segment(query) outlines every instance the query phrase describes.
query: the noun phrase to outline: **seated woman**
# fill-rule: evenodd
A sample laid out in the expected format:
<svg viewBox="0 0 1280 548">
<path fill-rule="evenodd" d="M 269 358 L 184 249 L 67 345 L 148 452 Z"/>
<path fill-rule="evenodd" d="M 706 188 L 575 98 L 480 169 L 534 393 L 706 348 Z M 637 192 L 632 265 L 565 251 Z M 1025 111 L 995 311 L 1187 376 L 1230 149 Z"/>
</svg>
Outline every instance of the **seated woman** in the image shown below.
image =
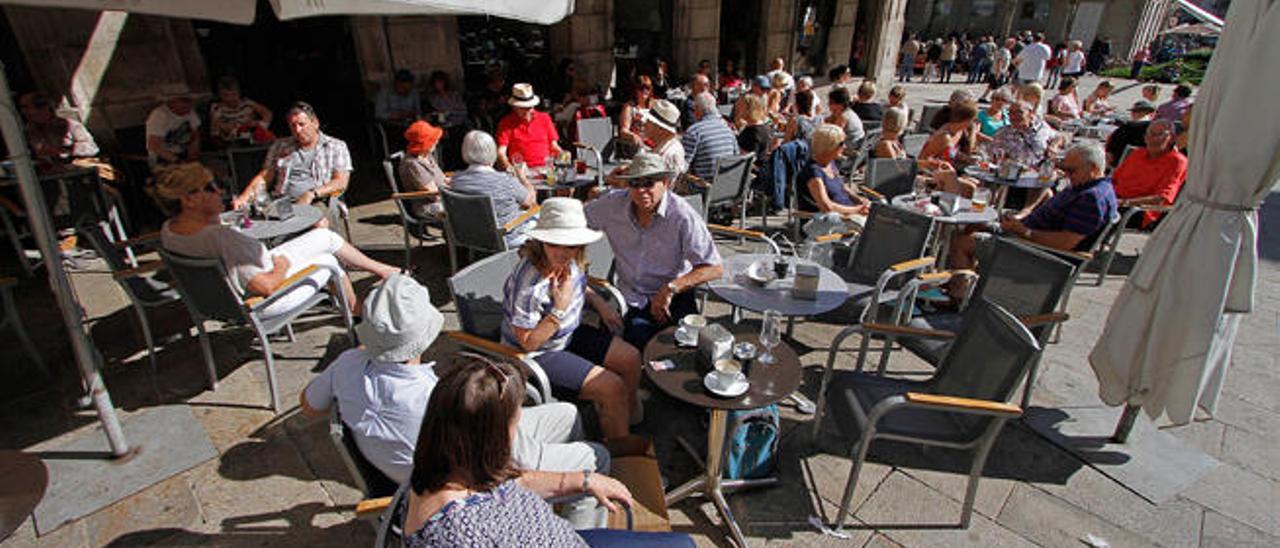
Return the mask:
<svg viewBox="0 0 1280 548">
<path fill-rule="evenodd" d="M 816 100 L 812 91 L 806 90 L 795 93 L 794 109 L 795 113 L 790 117 L 784 133 L 784 141 L 799 140 L 809 141 L 815 128 L 822 123 L 822 117 L 816 113 Z"/>
<path fill-rule="evenodd" d="M 443 186 L 448 186 L 448 180 L 433 156 L 433 152 L 443 134 L 443 130 L 419 119 L 410 125 L 404 134 L 406 142 L 403 159 L 399 165 L 398 170 L 403 192 L 423 191 L 436 192 Z M 415 200 L 412 207 L 415 214 L 420 217 L 440 218 L 443 214 L 443 207 L 437 196 Z"/>
<path fill-rule="evenodd" d="M 880 138 L 874 146 L 872 157 L 877 158 L 902 159 L 908 156 L 900 140 L 900 137 L 907 123 L 908 113 L 903 107 L 890 107 L 884 111 L 882 122 Z"/>
<path fill-rule="evenodd" d="M 978 113 L 977 120 L 979 125 L 978 138 L 980 142 L 989 142 L 999 130 L 1009 124 L 1007 109 L 1012 100 L 1010 95 L 1005 89 L 998 90 L 992 95 L 990 105 Z"/>
<path fill-rule="evenodd" d="M 244 297 L 271 295 L 290 276 L 313 264 L 338 267 L 339 263 L 369 271 L 384 279 L 399 271 L 396 267 L 373 260 L 328 229 L 317 228 L 270 249 L 256 239 L 220 223 L 220 215 L 224 209 L 221 190 L 208 169 L 197 163 L 174 165 L 158 174 L 155 191 L 160 207 L 172 217 L 161 226 L 161 241 L 165 249 L 191 257 L 221 259 L 233 286 Z M 332 280 L 328 269 L 319 269 L 310 275 L 311 283 L 299 284 L 287 295 L 264 308 L 263 315 L 272 316 L 286 312 L 312 296 L 325 284 L 333 284 L 344 293 L 353 314 L 359 314 L 360 306 L 348 276 L 342 275 L 339 280 Z"/>
<path fill-rule="evenodd" d="M 641 421 L 642 411 L 636 392 L 639 381 L 641 357 L 638 350 L 620 338 L 623 319 L 601 297 L 587 288 L 584 247 L 602 237 L 604 233 L 588 229 L 582 202 L 572 198 L 550 198 L 544 202 L 538 224 L 520 250 L 521 261 L 507 279 L 504 290 L 502 338 L 504 342 L 526 351 L 542 351 L 535 359 L 544 368 L 553 387 L 575 392 L 582 398 L 593 402 L 598 412 L 603 437 L 608 440 L 627 436 L 630 423 Z M 603 321 L 604 329 L 581 323 L 583 307 L 589 303 Z"/>
<path fill-rule="evenodd" d="M 840 217 L 866 216 L 869 212 L 869 201 L 859 196 L 845 185 L 845 180 L 840 176 L 837 160 L 842 156 L 845 145 L 845 133 L 840 127 L 832 124 L 823 124 L 814 131 L 811 146 L 811 160 L 806 169 L 801 172 L 805 182 L 805 192 L 800 192 L 800 207 L 801 211 L 839 214 Z"/>
<path fill-rule="evenodd" d="M 975 102 L 967 101 L 954 106 L 950 111 L 948 121 L 937 130 L 924 145 L 918 158 L 918 163 L 927 176 L 933 178 L 932 184 L 942 191 L 971 197 L 978 186 L 977 181 L 966 177 L 954 176 L 956 164 L 968 162 L 977 139 L 973 136 L 976 132 L 977 107 Z"/>
<path fill-rule="evenodd" d="M 771 120 L 764 101 L 761 97 L 753 95 L 746 95 L 741 100 L 744 112 L 743 119 L 746 124 L 736 136 L 741 154 L 755 153 L 755 164 L 758 168 L 766 163 L 771 149 L 772 129 Z"/>
<path fill-rule="evenodd" d="M 449 186 L 451 190 L 467 195 L 487 195 L 492 198 L 495 221 L 501 227 L 519 217 L 522 210 L 535 206 L 537 193 L 532 184 L 528 182 L 523 171 L 517 169 L 513 175 L 495 170 L 492 166 L 498 157 L 496 143 L 490 135 L 482 131 L 474 130 L 467 133 L 462 142 L 462 158 L 468 165 L 467 169 L 454 174 Z M 507 246 L 512 249 L 523 243 L 529 222 L 525 222 L 505 236 Z"/>
<path fill-rule="evenodd" d="M 1114 112 L 1115 108 L 1107 102 L 1113 89 L 1113 85 L 1108 81 L 1102 81 L 1097 86 L 1093 92 L 1086 98 L 1082 106 L 1084 112 L 1094 116 L 1105 116 Z"/>
<path fill-rule="evenodd" d="M 1076 93 L 1077 82 L 1074 78 L 1068 77 L 1064 77 L 1058 87 L 1058 94 L 1051 100 L 1048 111 L 1048 114 L 1062 120 L 1075 119 L 1080 118 L 1082 113 Z"/>
<path fill-rule="evenodd" d="M 437 546 L 620 546 L 631 545 L 693 547 L 692 541 L 686 535 L 592 529 L 575 532 L 570 523 L 554 515 L 550 504 L 541 499 L 582 494 L 593 497 L 610 510 L 619 511 L 618 503 L 633 506 L 631 494 L 623 484 L 607 476 L 583 472 L 547 472 L 519 470 L 512 461 L 513 440 L 521 413 L 521 402 L 525 393 L 521 374 L 509 364 L 493 362 L 472 354 L 463 354 L 440 379 L 430 398 L 420 429 L 408 491 L 395 515 L 402 516 L 403 544 L 406 548 Z"/>
</svg>

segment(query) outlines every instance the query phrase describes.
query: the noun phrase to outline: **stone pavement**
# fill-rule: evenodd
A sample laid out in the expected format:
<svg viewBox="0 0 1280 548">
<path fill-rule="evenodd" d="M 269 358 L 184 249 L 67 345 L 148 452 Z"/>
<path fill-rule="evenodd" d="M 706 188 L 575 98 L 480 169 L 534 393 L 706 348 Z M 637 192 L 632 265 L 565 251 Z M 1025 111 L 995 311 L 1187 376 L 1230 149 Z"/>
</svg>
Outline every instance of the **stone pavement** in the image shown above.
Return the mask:
<svg viewBox="0 0 1280 548">
<path fill-rule="evenodd" d="M 1280 345 L 1280 240 L 1279 198 L 1264 209 L 1257 308 L 1242 324 L 1233 364 L 1216 415 L 1168 431 L 1220 460 L 1223 464 L 1169 502 L 1155 506 L 1014 421 L 1006 427 L 992 454 L 978 493 L 974 523 L 966 530 L 957 529 L 968 454 L 889 443 L 875 444 L 858 484 L 849 541 L 822 535 L 806 523 L 811 514 L 833 520 L 848 469 L 848 441 L 827 420 L 819 444 L 811 448 L 807 435 L 810 419 L 784 408 L 780 485 L 729 497 L 753 545 L 856 546 L 1082 546 L 1086 535 L 1101 537 L 1114 546 L 1280 546 L 1280 413 L 1280 374 L 1274 364 Z M 159 374 L 152 377 L 126 301 L 98 263 L 72 276 L 93 325 L 92 332 L 107 359 L 106 380 L 123 418 L 161 403 L 187 403 L 218 450 L 218 457 L 39 538 L 29 519 L 3 547 L 183 545 L 252 546 L 275 545 L 338 546 L 369 545 L 373 535 L 371 525 L 353 519 L 353 506 L 360 498 L 328 439 L 324 421 L 299 415 L 294 407 L 276 417 L 268 409 L 261 356 L 243 330 L 212 334 L 221 380 L 216 393 L 204 390 L 202 358 L 195 340 L 174 338 L 161 353 Z M 74 408 L 79 386 L 59 332 L 57 315 L 47 291 L 19 291 L 19 305 L 56 375 L 44 381 L 15 363 L 0 373 L 0 447 L 39 451 L 97 423 L 92 413 Z M 1033 403 L 1050 408 L 1096 404 L 1096 382 L 1084 358 L 1101 330 L 1130 260 L 1120 259 L 1101 288 L 1084 284 L 1075 289 L 1061 342 L 1047 349 Z M 348 343 L 338 320 L 319 317 L 300 322 L 297 342 L 274 343 L 283 402 L 292 407 L 305 383 Z M 678 433 L 700 448 L 706 433 L 700 413 L 657 394 L 647 404 L 648 420 L 637 430 L 654 438 L 668 484 L 675 485 L 696 474 L 696 465 L 674 440 Z M 355 243 L 385 261 L 400 261 L 400 230 L 393 206 L 386 200 L 355 208 Z M 712 505 L 695 499 L 672 508 L 673 525 L 707 546 L 727 545 Z M 812 320 L 799 325 L 794 339 L 806 370 L 805 392 L 814 395 L 817 374 L 837 325 Z M 417 273 L 448 318 L 447 328 L 456 328 L 446 285 L 447 249 L 438 243 L 416 252 Z M 163 311 L 153 322 L 165 334 L 179 333 L 187 323 L 184 309 Z M 911 103 L 945 98 L 953 86 L 911 84 Z M 889 369 L 906 374 L 927 371 L 905 353 L 895 353 Z M 1132 257 L 1146 240 L 1142 235 L 1126 236 L 1121 251 Z M 727 307 L 712 303 L 708 314 L 727 322 Z M 1128 105 L 1137 89 L 1121 94 L 1113 104 Z M 843 353 L 836 365 L 852 368 L 852 353 Z M 442 342 L 430 350 L 444 356 L 453 349 Z M 358 289 L 367 289 L 370 280 L 358 274 Z M 165 440 L 131 440 L 145 447 Z"/>
</svg>

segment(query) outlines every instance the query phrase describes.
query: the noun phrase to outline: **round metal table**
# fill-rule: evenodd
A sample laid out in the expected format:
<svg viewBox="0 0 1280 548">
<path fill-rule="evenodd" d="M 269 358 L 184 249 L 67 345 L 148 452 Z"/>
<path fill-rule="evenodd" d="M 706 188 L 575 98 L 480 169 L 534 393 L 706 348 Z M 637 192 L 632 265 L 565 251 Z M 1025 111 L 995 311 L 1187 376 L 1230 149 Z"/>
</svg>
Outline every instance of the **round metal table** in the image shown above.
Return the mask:
<svg viewBox="0 0 1280 548">
<path fill-rule="evenodd" d="M 250 227 L 243 228 L 233 224 L 235 229 L 256 239 L 266 242 L 272 242 L 290 237 L 296 234 L 309 230 L 324 217 L 325 211 L 312 205 L 295 205 L 293 209 L 293 215 L 285 219 L 253 219 Z M 233 216 L 231 211 L 223 214 L 229 218 Z"/>
<path fill-rule="evenodd" d="M 7 450 L 0 450 L 0 541 L 4 540 L 24 522 L 28 519 L 45 494 L 48 484 L 48 471 L 44 463 L 36 456 L 19 451 Z"/>
<path fill-rule="evenodd" d="M 999 208 L 994 203 L 980 211 L 975 211 L 971 209 L 965 209 L 949 215 L 938 215 L 932 216 L 940 225 L 930 246 L 931 255 L 937 259 L 936 267 L 944 270 L 947 266 L 949 246 L 952 234 L 956 227 L 968 224 L 984 224 L 994 222 L 999 219 Z M 906 194 L 891 198 L 891 204 L 897 207 L 919 212 L 915 206 L 916 196 L 910 194 Z"/>
<path fill-rule="evenodd" d="M 675 488 L 665 496 L 668 507 L 690 496 L 703 496 L 712 500 L 735 542 L 741 547 L 748 546 L 724 496 L 725 492 L 776 483 L 778 479 L 722 480 L 722 461 L 728 411 L 763 407 L 780 401 L 799 388 L 802 378 L 802 370 L 798 356 L 790 346 L 783 342 L 773 348 L 772 353 L 778 361 L 772 365 L 753 364 L 748 372 L 749 387 L 746 393 L 735 398 L 724 398 L 709 393 L 703 384 L 703 378 L 711 367 L 697 363 L 697 348 L 677 346 L 674 336 L 676 327 L 670 327 L 656 334 L 646 345 L 643 351 L 644 364 L 657 360 L 671 360 L 676 366 L 666 371 L 657 371 L 650 367 L 644 367 L 649 379 L 661 390 L 677 400 L 710 410 L 710 418 L 707 436 L 706 470 L 703 474 Z M 759 346 L 758 336 L 735 328 L 735 342 L 747 341 Z"/>
<path fill-rule="evenodd" d="M 796 297 L 791 294 L 795 279 L 793 266 L 786 278 L 761 285 L 749 279 L 746 274 L 747 269 L 753 262 L 764 261 L 769 269 L 773 268 L 773 254 L 738 254 L 726 258 L 723 263 L 724 273 L 722 277 L 707 284 L 714 294 L 733 305 L 756 312 L 773 309 L 785 316 L 811 316 L 821 314 L 837 308 L 847 300 L 849 295 L 846 282 L 830 269 L 806 260 L 799 260 L 799 264 L 811 264 L 819 268 L 819 282 L 816 298 L 811 300 Z"/>
<path fill-rule="evenodd" d="M 994 171 L 983 169 L 979 166 L 973 165 L 966 167 L 963 172 L 966 175 L 982 182 L 987 185 L 999 187 L 994 190 L 989 204 L 997 209 L 1003 208 L 1010 188 L 1029 189 L 1037 189 L 1052 188 L 1056 186 L 1058 181 L 1056 178 L 1046 181 L 1041 181 L 1037 173 L 1031 172 L 1022 174 L 1016 178 L 1002 178 Z"/>
</svg>

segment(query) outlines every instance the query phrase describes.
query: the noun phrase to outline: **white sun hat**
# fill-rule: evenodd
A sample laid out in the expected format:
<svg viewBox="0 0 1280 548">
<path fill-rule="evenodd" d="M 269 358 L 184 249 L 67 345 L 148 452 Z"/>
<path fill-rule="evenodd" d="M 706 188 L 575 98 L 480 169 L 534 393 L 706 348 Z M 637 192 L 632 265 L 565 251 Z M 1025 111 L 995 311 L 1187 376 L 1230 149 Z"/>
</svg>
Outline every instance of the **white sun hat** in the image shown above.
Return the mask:
<svg viewBox="0 0 1280 548">
<path fill-rule="evenodd" d="M 661 99 L 655 100 L 651 108 L 643 112 L 642 116 L 646 122 L 655 124 L 667 131 L 671 133 L 678 133 L 677 127 L 680 114 L 678 109 L 671 102 Z"/>
<path fill-rule="evenodd" d="M 508 101 L 511 106 L 523 108 L 531 108 L 537 106 L 541 99 L 534 93 L 533 86 L 527 83 L 518 83 L 513 85 L 511 96 Z"/>
<path fill-rule="evenodd" d="M 576 246 L 589 244 L 598 240 L 603 236 L 602 232 L 588 228 L 582 202 L 574 198 L 562 197 L 553 197 L 542 202 L 537 225 L 527 233 L 530 238 L 543 242 L 561 246 Z"/>
</svg>

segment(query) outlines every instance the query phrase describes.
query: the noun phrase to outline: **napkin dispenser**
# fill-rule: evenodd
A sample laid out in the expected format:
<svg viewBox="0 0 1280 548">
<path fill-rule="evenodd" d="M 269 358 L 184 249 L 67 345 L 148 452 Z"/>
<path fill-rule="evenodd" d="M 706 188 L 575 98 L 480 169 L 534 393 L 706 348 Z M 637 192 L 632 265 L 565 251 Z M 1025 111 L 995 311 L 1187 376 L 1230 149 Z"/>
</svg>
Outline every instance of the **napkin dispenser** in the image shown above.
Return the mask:
<svg viewBox="0 0 1280 548">
<path fill-rule="evenodd" d="M 732 347 L 734 343 L 734 337 L 727 329 L 718 324 L 711 324 L 700 329 L 698 333 L 698 360 L 701 365 L 710 366 L 719 360 L 732 358 Z"/>
<path fill-rule="evenodd" d="M 819 283 L 819 266 L 812 264 L 797 264 L 795 267 L 795 276 L 792 294 L 795 298 L 810 300 L 816 300 Z"/>
</svg>

